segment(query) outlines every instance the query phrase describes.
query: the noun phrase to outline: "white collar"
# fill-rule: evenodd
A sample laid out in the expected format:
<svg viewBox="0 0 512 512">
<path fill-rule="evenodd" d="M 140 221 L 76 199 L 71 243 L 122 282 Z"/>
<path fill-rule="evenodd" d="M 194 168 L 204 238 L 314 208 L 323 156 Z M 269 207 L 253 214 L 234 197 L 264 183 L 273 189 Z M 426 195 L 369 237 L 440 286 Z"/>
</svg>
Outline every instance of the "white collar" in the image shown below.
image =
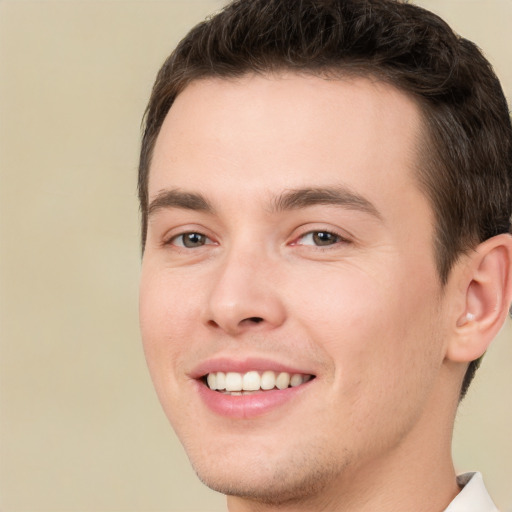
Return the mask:
<svg viewBox="0 0 512 512">
<path fill-rule="evenodd" d="M 489 495 L 485 487 L 482 476 L 478 471 L 474 473 L 466 473 L 457 477 L 457 484 L 462 487 L 461 491 L 444 512 L 499 512 Z"/>
</svg>

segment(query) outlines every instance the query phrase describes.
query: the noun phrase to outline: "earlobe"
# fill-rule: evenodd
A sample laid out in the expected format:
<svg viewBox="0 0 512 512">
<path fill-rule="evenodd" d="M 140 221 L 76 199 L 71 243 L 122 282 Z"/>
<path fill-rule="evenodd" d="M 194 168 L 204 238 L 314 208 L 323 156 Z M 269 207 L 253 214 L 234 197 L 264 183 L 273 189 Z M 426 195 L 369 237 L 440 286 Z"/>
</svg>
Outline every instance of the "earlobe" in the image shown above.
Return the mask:
<svg viewBox="0 0 512 512">
<path fill-rule="evenodd" d="M 457 362 L 469 362 L 479 358 L 483 355 L 503 324 L 509 311 L 512 298 L 512 236 L 508 234 L 501 234 L 485 241 L 476 248 L 475 252 L 470 255 L 466 265 L 467 272 L 461 273 L 463 296 L 460 308 L 457 312 L 452 336 L 448 345 L 447 358 Z"/>
</svg>

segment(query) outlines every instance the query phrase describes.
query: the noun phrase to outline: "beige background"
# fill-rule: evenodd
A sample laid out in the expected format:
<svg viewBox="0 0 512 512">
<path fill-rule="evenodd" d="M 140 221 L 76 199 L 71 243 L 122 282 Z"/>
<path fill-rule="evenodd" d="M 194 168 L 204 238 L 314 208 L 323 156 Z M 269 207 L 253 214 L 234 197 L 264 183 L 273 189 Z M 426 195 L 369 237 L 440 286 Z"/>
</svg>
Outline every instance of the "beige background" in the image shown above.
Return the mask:
<svg viewBox="0 0 512 512">
<path fill-rule="evenodd" d="M 196 479 L 157 402 L 143 360 L 137 324 L 137 285 L 139 269 L 138 210 L 135 190 L 140 121 L 156 71 L 171 49 L 193 24 L 221 5 L 217 0 L 159 1 L 17 1 L 0 1 L 0 277 L 1 281 L 0 426 L 0 508 L 3 512 L 116 511 L 223 511 L 224 499 L 203 487 Z M 455 454 L 458 471 L 481 469 L 498 504 L 507 512 L 512 510 L 512 404 L 512 328 L 510 320 L 488 355 L 475 384 L 457 419 Z M 455 28 L 485 49 L 512 97 L 512 0 L 442 0 L 420 2 L 446 17 Z"/>
</svg>

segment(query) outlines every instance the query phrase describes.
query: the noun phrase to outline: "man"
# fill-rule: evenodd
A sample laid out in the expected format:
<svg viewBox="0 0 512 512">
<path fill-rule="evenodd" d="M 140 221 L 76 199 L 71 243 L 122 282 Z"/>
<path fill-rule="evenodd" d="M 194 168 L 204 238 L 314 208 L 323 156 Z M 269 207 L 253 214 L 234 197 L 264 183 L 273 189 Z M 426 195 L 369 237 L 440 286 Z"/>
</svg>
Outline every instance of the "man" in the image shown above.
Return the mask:
<svg viewBox="0 0 512 512">
<path fill-rule="evenodd" d="M 148 364 L 160 401 L 202 482 L 227 496 L 229 511 L 345 511 L 485 512 L 496 510 L 478 474 L 456 478 L 450 453 L 453 419 L 481 358 L 505 320 L 512 298 L 512 131 L 504 94 L 489 64 L 473 44 L 455 35 L 440 18 L 415 6 L 391 0 L 241 0 L 192 30 L 160 69 L 147 110 L 139 173 L 144 251 L 140 303 L 141 330 Z"/>
</svg>

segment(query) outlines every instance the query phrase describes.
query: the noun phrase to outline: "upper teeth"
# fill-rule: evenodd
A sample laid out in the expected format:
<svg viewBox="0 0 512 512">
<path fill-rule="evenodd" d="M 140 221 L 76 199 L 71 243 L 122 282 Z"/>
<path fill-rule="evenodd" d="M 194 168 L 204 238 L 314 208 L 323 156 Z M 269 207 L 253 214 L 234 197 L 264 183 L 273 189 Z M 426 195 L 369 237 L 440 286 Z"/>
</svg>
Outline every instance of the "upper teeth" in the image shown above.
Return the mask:
<svg viewBox="0 0 512 512">
<path fill-rule="evenodd" d="M 210 389 L 215 390 L 232 392 L 245 391 L 270 390 L 276 387 L 279 389 L 298 386 L 311 379 L 311 375 L 295 374 L 284 372 L 277 373 L 273 371 L 265 371 L 260 374 L 258 371 L 250 371 L 243 374 L 235 372 L 221 372 L 209 373 L 207 376 L 207 383 Z"/>
</svg>

